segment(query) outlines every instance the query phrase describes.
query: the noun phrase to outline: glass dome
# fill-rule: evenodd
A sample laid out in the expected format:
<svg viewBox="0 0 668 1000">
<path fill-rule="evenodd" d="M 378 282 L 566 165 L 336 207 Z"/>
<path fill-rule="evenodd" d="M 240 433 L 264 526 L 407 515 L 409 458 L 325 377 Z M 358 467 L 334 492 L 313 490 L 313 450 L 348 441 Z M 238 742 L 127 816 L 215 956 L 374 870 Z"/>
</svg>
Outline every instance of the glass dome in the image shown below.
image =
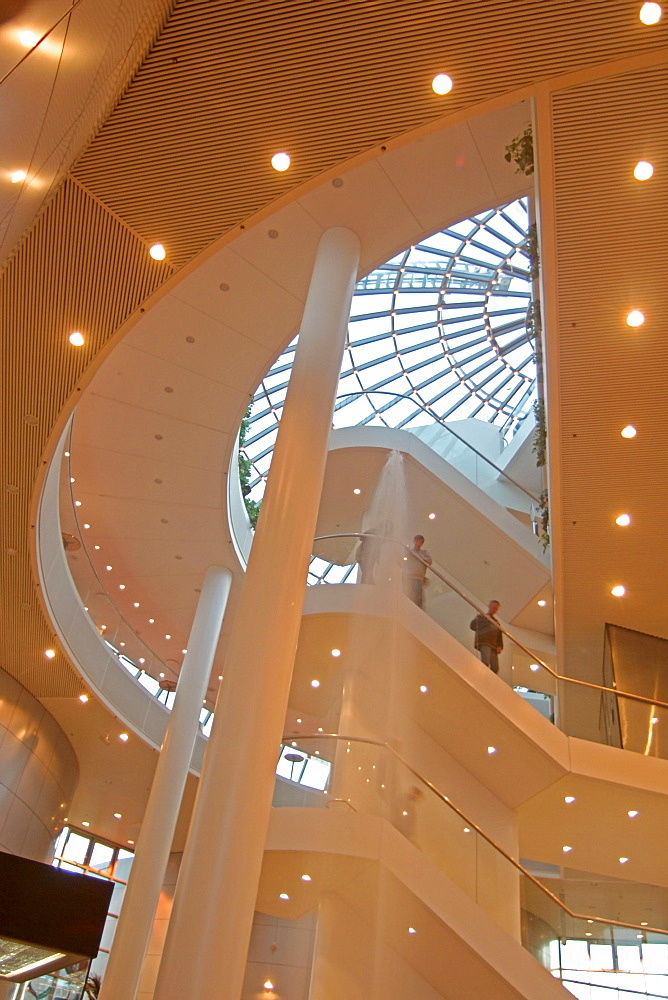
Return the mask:
<svg viewBox="0 0 668 1000">
<path fill-rule="evenodd" d="M 531 321 L 531 272 L 528 201 L 521 199 L 499 208 L 488 210 L 439 232 L 400 253 L 356 283 L 334 415 L 334 426 L 381 425 L 406 429 L 430 423 L 475 418 L 496 424 L 508 440 L 531 408 L 535 397 L 536 371 Z M 251 465 L 249 498 L 258 502 L 262 497 L 296 346 L 297 337 L 279 357 L 255 393 L 243 452 Z"/>
</svg>

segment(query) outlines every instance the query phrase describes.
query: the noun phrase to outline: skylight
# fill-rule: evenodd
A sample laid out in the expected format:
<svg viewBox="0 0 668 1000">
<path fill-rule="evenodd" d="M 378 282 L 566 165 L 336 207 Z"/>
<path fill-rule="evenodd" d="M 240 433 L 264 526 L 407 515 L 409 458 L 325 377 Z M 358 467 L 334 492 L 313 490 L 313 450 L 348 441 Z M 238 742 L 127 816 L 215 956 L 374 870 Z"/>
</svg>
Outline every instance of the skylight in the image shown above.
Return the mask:
<svg viewBox="0 0 668 1000">
<path fill-rule="evenodd" d="M 536 374 L 531 323 L 531 267 L 527 199 L 522 199 L 455 224 L 400 253 L 356 283 L 334 417 L 334 426 L 378 425 L 407 429 L 436 422 L 475 418 L 498 425 L 509 439 L 534 402 Z M 251 463 L 250 499 L 261 500 L 289 379 L 297 338 L 279 357 L 255 393 L 244 451 Z"/>
</svg>

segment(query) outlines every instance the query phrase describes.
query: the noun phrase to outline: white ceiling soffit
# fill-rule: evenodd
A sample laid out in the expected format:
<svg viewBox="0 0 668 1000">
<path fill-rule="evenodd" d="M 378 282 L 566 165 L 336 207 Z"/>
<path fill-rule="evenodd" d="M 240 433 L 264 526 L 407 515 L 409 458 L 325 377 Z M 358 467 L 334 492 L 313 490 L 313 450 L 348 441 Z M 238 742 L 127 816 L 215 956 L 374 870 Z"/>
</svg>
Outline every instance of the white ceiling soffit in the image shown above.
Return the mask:
<svg viewBox="0 0 668 1000">
<path fill-rule="evenodd" d="M 228 244 L 179 281 L 142 317 L 100 368 L 80 401 L 74 423 L 72 463 L 81 518 L 93 526 L 85 534 L 86 543 L 102 545 L 93 555 L 99 572 L 111 586 L 133 581 L 117 599 L 127 619 L 146 636 L 146 617 L 156 619 L 156 652 L 164 659 L 181 659 L 205 569 L 213 559 L 239 573 L 239 565 L 228 533 L 225 482 L 239 421 L 256 386 L 298 328 L 318 239 L 325 227 L 351 225 L 362 239 L 362 274 L 420 238 L 473 213 L 526 193 L 527 180 L 516 176 L 502 156 L 503 143 L 529 120 L 529 107 L 524 101 L 416 141 L 415 153 L 420 167 L 410 170 L 410 151 L 401 149 L 342 174 L 342 186 L 323 184 Z M 112 576 L 103 569 L 108 562 L 114 567 Z M 454 166 L 465 157 L 467 170 Z"/>
</svg>

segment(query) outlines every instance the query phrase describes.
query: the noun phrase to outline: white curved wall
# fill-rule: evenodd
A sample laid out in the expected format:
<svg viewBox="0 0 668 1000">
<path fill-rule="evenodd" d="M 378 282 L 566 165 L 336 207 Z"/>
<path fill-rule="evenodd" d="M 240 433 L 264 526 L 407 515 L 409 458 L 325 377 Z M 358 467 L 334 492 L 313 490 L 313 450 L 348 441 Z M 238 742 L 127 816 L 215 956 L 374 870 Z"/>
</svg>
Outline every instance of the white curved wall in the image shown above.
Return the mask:
<svg viewBox="0 0 668 1000">
<path fill-rule="evenodd" d="M 54 719 L 32 695 L 4 671 L 0 671 L 0 850 L 39 861 L 49 861 L 52 856 L 53 843 L 62 826 L 78 782 L 79 768 L 75 753 L 64 733 Z"/>
</svg>

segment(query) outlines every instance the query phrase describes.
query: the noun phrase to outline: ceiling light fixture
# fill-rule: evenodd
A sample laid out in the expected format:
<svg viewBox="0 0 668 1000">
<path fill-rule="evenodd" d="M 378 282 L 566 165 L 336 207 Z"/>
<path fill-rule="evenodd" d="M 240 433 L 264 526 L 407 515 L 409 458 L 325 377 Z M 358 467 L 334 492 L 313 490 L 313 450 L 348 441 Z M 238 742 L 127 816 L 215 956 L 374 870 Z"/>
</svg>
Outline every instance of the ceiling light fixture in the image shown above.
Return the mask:
<svg viewBox="0 0 668 1000">
<path fill-rule="evenodd" d="M 157 261 L 161 261 L 165 259 L 166 255 L 166 251 L 164 245 L 160 243 L 156 243 L 150 247 L 149 252 L 150 256 Z"/>
<path fill-rule="evenodd" d="M 562 848 L 563 853 L 568 853 L 572 851 L 573 850 L 572 846 L 568 845 L 564 845 Z"/>
<path fill-rule="evenodd" d="M 286 152 L 278 152 L 271 157 L 271 166 L 278 172 L 284 172 L 288 170 L 291 162 L 290 157 Z"/>
<path fill-rule="evenodd" d="M 303 874 L 300 879 L 305 882 L 309 882 L 313 881 L 311 876 L 307 874 Z"/>
<path fill-rule="evenodd" d="M 417 933 L 416 929 L 414 927 L 410 926 L 409 925 L 408 932 L 408 933 L 413 935 Z"/>
<path fill-rule="evenodd" d="M 428 687 L 425 685 L 420 685 L 420 692 L 423 693 L 427 693 L 428 691 Z"/>
<path fill-rule="evenodd" d="M 273 982 L 269 980 L 268 980 L 264 982 L 263 987 L 266 990 L 273 990 L 274 986 Z"/>
<path fill-rule="evenodd" d="M 331 653 L 332 657 L 336 658 L 340 657 L 341 653 L 341 649 L 335 648 L 331 650 Z"/>
<path fill-rule="evenodd" d="M 79 697 L 79 701 L 83 704 L 88 703 L 89 699 L 88 695 L 82 693 Z"/>
<path fill-rule="evenodd" d="M 570 804 L 574 803 L 576 800 L 575 796 L 568 795 L 564 797 L 564 801 L 566 804 Z"/>
<path fill-rule="evenodd" d="M 535 663 L 533 663 L 529 665 L 530 669 L 532 672 L 536 672 L 540 669 L 540 665 Z"/>
<path fill-rule="evenodd" d="M 18 38 L 21 45 L 26 48 L 31 48 L 35 46 L 39 39 L 38 35 L 32 31 L 28 30 L 19 31 Z M 656 5 L 649 4 L 645 6 L 658 6 Z M 649 24 L 654 22 L 645 22 Z"/>
<path fill-rule="evenodd" d="M 290 898 L 288 894 L 284 892 L 283 892 L 279 894 L 279 898 L 282 900 L 289 900 Z"/>
<path fill-rule="evenodd" d="M 355 488 L 354 487 L 353 492 L 355 495 L 359 495 L 361 494 L 361 490 L 359 488 Z"/>
<path fill-rule="evenodd" d="M 620 515 L 615 519 L 615 523 L 620 526 L 628 526 L 631 521 L 630 515 L 626 513 Z"/>
<path fill-rule="evenodd" d="M 626 590 L 623 585 L 616 585 L 610 591 L 612 595 L 616 597 L 621 597 L 625 595 Z"/>
<path fill-rule="evenodd" d="M 69 336 L 69 343 L 76 347 L 80 347 L 84 345 L 85 339 L 82 333 L 78 331 L 73 331 Z"/>
<path fill-rule="evenodd" d="M 542 600 L 538 600 L 537 603 L 539 607 L 545 607 L 548 601 L 540 599 Z"/>
<path fill-rule="evenodd" d="M 118 737 L 120 741 L 124 742 L 128 742 L 129 736 L 127 733 L 123 732 L 124 733 L 120 733 Z"/>
<path fill-rule="evenodd" d="M 452 79 L 449 75 L 441 73 L 435 76 L 432 81 L 432 89 L 437 95 L 441 96 L 450 92 L 453 87 L 453 83 Z"/>
<path fill-rule="evenodd" d="M 494 754 L 498 751 L 497 750 L 494 746 L 488 746 L 487 749 L 487 753 L 490 755 Z"/>
<path fill-rule="evenodd" d="M 52 659 L 54 658 L 56 654 L 54 650 L 52 649 L 46 649 L 45 651 L 45 655 L 48 659 Z"/>
<path fill-rule="evenodd" d="M 642 23 L 649 26 L 658 23 L 662 15 L 662 9 L 659 3 L 653 2 L 647 2 L 642 5 L 639 14 L 639 18 Z"/>
<path fill-rule="evenodd" d="M 628 862 L 630 858 L 626 857 L 620 857 L 619 860 L 620 864 L 624 864 Z"/>
<path fill-rule="evenodd" d="M 115 819 L 116 818 L 118 819 L 122 818 L 122 814 L 118 812 L 117 812 L 113 814 Z"/>
<path fill-rule="evenodd" d="M 627 439 L 631 439 L 635 437 L 637 433 L 636 428 L 632 425 L 628 425 L 623 428 L 621 432 L 621 436 Z"/>
<path fill-rule="evenodd" d="M 636 810 L 629 810 L 627 814 L 630 818 L 634 818 L 638 815 L 638 811 Z"/>
<path fill-rule="evenodd" d="M 87 821 L 82 821 L 82 824 L 80 824 L 84 827 L 89 827 L 90 825 L 91 824 Z"/>
<path fill-rule="evenodd" d="M 136 608 L 138 608 L 140 607 L 140 603 L 138 602 L 133 602 L 133 606 Z"/>
<path fill-rule="evenodd" d="M 640 160 L 635 166 L 633 172 L 635 178 L 640 181 L 644 181 L 648 180 L 652 177 L 654 170 L 653 165 L 647 161 Z"/>
<path fill-rule="evenodd" d="M 311 687 L 314 688 L 319 688 L 320 685 L 320 681 L 314 678 L 311 682 Z"/>
<path fill-rule="evenodd" d="M 437 515 L 436 514 L 435 512 L 430 512 L 428 516 L 429 519 L 431 520 L 435 520 Z"/>
<path fill-rule="evenodd" d="M 626 320 L 628 326 L 635 328 L 641 326 L 644 322 L 645 318 L 643 313 L 640 310 L 634 309 L 627 315 Z"/>
</svg>

